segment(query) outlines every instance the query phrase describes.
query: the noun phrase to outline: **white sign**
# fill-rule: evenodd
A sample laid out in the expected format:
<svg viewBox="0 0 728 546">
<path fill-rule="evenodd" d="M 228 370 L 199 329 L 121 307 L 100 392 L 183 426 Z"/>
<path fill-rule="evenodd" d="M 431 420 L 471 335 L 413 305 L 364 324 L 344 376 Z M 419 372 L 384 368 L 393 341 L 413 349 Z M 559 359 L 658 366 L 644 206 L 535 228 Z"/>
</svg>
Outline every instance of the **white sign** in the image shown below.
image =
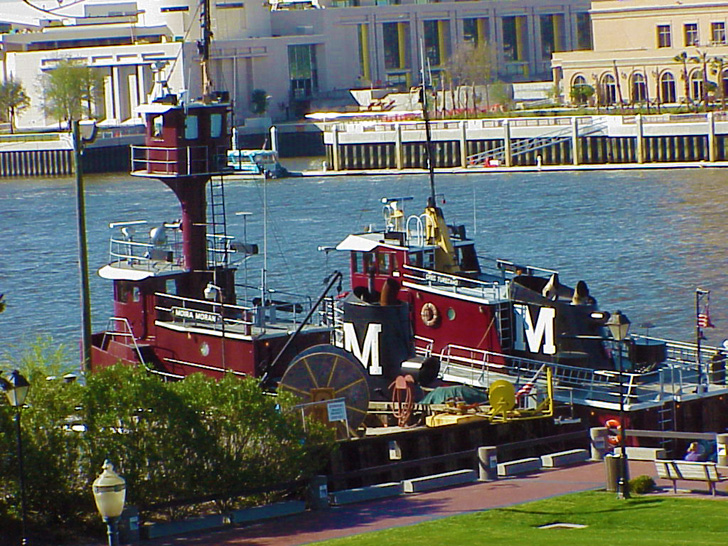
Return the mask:
<svg viewBox="0 0 728 546">
<path fill-rule="evenodd" d="M 516 336 L 514 346 L 515 350 L 526 351 L 526 340 L 528 344 L 528 351 L 533 353 L 556 354 L 556 349 L 554 331 L 554 326 L 556 310 L 550 307 L 541 307 L 535 327 L 533 321 L 531 314 L 530 307 L 524 304 L 514 304 L 515 323 L 515 332 Z"/>
<path fill-rule="evenodd" d="M 172 313 L 174 317 L 184 319 L 193 320 L 201 322 L 216 323 L 220 320 L 220 315 L 215 313 L 192 309 L 177 307 L 172 307 Z"/>
<path fill-rule="evenodd" d="M 370 375 L 382 375 L 383 371 L 379 359 L 379 342 L 382 329 L 382 325 L 372 323 L 368 324 L 365 339 L 363 345 L 360 345 L 353 323 L 344 323 L 344 349 L 353 353 L 356 358 L 367 368 Z"/>
<path fill-rule="evenodd" d="M 329 422 L 345 421 L 347 420 L 346 405 L 344 400 L 334 400 L 327 403 L 328 418 Z"/>
</svg>

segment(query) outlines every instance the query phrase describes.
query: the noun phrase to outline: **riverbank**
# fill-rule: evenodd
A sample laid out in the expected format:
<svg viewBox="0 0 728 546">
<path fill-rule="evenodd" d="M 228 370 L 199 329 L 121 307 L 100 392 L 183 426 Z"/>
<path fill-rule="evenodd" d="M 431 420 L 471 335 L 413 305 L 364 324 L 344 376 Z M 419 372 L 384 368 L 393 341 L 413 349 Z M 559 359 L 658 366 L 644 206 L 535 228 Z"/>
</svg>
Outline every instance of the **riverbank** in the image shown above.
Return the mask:
<svg viewBox="0 0 728 546">
<path fill-rule="evenodd" d="M 700 162 L 641 163 L 606 164 L 518 166 L 507 167 L 503 166 L 493 167 L 471 167 L 435 168 L 435 174 L 486 174 L 554 172 L 610 171 L 662 170 L 685 169 L 728 168 L 728 161 L 722 161 L 712 162 L 702 161 Z M 421 175 L 428 172 L 424 169 L 377 169 L 345 170 L 335 171 L 327 169 L 297 171 L 302 177 L 327 177 L 385 175 Z"/>
</svg>

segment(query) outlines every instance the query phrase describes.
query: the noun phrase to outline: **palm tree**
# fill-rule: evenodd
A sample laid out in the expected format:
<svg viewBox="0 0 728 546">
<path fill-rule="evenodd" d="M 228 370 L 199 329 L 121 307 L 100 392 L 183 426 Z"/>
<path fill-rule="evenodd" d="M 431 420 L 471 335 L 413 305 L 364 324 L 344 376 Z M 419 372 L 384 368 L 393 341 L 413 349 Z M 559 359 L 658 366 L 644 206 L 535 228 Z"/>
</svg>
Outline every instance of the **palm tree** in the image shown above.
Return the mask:
<svg viewBox="0 0 728 546">
<path fill-rule="evenodd" d="M 21 83 L 11 78 L 0 84 L 0 110 L 7 114 L 11 133 L 14 133 L 16 113 L 30 107 L 30 98 L 27 96 Z"/>
<path fill-rule="evenodd" d="M 699 64 L 701 67 L 701 78 L 702 82 L 701 95 L 701 101 L 703 105 L 703 109 L 707 111 L 708 105 L 708 66 L 709 60 L 707 52 L 702 52 L 697 49 L 697 55 L 689 57 L 689 61 L 695 64 Z"/>
<path fill-rule="evenodd" d="M 684 91 L 685 101 L 690 105 L 692 105 L 692 101 L 690 93 L 690 89 L 688 75 L 688 70 L 687 66 L 689 61 L 689 57 L 686 52 L 682 51 L 672 59 L 677 63 L 680 63 L 682 66 L 682 77 L 684 84 Z"/>
<path fill-rule="evenodd" d="M 725 109 L 725 98 L 726 100 L 724 89 L 724 70 L 726 67 L 726 59 L 723 57 L 713 57 L 710 61 L 710 73 L 716 76 L 716 98 L 720 101 L 721 109 Z"/>
</svg>

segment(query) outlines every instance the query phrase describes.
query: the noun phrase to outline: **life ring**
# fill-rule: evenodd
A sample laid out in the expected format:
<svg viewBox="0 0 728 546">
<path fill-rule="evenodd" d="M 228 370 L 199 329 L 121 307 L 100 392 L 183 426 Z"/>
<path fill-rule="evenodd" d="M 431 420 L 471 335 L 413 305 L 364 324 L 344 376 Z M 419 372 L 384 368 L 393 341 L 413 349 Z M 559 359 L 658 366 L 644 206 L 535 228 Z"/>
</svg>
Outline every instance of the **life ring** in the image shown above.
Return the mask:
<svg viewBox="0 0 728 546">
<path fill-rule="evenodd" d="M 620 445 L 621 431 L 621 423 L 616 419 L 610 419 L 605 422 L 605 426 L 607 429 L 607 437 L 606 439 L 609 444 L 613 446 L 617 446 Z"/>
<path fill-rule="evenodd" d="M 440 316 L 439 311 L 435 305 L 430 302 L 426 302 L 421 309 L 421 317 L 423 324 L 429 327 L 434 327 L 438 323 Z"/>
</svg>

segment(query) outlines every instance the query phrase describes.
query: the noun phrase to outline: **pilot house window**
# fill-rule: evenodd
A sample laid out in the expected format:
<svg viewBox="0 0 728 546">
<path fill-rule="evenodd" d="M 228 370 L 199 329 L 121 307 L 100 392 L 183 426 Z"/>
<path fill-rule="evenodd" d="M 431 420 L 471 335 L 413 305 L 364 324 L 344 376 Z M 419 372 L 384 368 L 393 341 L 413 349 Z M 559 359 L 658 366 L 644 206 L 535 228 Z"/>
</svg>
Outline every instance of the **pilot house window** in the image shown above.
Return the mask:
<svg viewBox="0 0 728 546">
<path fill-rule="evenodd" d="M 195 115 L 189 115 L 185 117 L 185 140 L 194 140 L 198 138 L 198 117 Z"/>
<path fill-rule="evenodd" d="M 151 125 L 152 135 L 153 138 L 163 138 L 163 115 L 159 115 L 153 117 Z"/>
</svg>

